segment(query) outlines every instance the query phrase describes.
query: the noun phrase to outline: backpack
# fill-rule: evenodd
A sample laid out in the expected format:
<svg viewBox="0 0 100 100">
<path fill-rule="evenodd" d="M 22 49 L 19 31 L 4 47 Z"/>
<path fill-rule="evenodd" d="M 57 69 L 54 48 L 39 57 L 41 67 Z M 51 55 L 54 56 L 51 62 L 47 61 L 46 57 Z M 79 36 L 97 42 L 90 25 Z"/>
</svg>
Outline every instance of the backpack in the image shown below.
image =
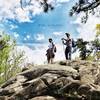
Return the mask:
<svg viewBox="0 0 100 100">
<path fill-rule="evenodd" d="M 55 45 L 54 46 L 54 52 L 57 52 L 57 49 Z"/>
<path fill-rule="evenodd" d="M 75 41 L 72 39 L 72 47 L 75 47 L 76 45 Z"/>
<path fill-rule="evenodd" d="M 57 48 L 56 48 L 55 44 L 51 44 L 53 45 L 53 51 L 56 52 L 57 52 Z"/>
</svg>

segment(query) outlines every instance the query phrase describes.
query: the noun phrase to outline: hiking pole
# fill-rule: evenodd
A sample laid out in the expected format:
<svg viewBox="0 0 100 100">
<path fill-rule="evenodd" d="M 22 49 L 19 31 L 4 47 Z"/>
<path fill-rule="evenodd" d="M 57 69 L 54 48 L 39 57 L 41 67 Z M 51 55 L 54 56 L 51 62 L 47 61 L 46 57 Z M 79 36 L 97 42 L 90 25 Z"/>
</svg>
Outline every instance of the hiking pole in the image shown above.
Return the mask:
<svg viewBox="0 0 100 100">
<path fill-rule="evenodd" d="M 63 49 L 64 55 L 65 57 L 65 48 L 63 43 L 63 39 L 61 39 L 62 41 Z"/>
</svg>

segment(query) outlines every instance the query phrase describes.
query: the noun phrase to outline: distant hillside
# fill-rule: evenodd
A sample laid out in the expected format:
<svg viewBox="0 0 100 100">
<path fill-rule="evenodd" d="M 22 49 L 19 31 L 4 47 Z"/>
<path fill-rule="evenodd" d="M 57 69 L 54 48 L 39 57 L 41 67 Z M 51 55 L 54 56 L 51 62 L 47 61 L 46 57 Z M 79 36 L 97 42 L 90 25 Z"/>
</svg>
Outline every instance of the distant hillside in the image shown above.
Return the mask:
<svg viewBox="0 0 100 100">
<path fill-rule="evenodd" d="M 64 62 L 64 61 L 53 64 L 45 65 L 33 66 L 33 68 L 29 70 L 26 70 L 17 75 L 1 85 L 0 92 L 0 100 L 100 100 L 100 63 L 95 62 L 83 61 L 79 60 L 81 61 L 72 61 Z"/>
</svg>

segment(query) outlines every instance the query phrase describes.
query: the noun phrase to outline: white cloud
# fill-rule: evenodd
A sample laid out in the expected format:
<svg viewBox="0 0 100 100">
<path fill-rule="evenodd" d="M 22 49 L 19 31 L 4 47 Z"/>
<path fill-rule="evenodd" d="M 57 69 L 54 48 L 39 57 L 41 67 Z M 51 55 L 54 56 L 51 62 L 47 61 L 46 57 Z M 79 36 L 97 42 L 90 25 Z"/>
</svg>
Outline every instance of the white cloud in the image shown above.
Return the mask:
<svg viewBox="0 0 100 100">
<path fill-rule="evenodd" d="M 32 38 L 31 37 L 30 35 L 26 35 L 26 37 L 24 37 L 24 41 L 26 41 Z"/>
<path fill-rule="evenodd" d="M 39 64 L 43 64 L 46 60 L 45 54 L 45 52 L 46 54 L 45 49 L 41 49 L 43 50 L 39 49 L 33 50 L 26 46 L 17 46 L 17 49 L 21 51 L 24 51 L 25 53 L 25 55 L 27 58 L 25 62 L 26 63 L 30 63 Z"/>
<path fill-rule="evenodd" d="M 85 40 L 90 41 L 94 39 L 96 34 L 96 24 L 100 24 L 100 18 L 99 17 L 95 17 L 97 16 L 95 15 L 90 14 L 88 19 L 86 23 L 84 24 L 85 23 L 81 23 L 81 19 L 84 14 L 85 13 L 81 13 L 78 17 L 77 15 L 78 18 L 72 23 L 74 24 L 78 24 L 78 26 L 77 30 L 79 34 L 77 37 L 78 38 L 83 38 Z"/>
<path fill-rule="evenodd" d="M 15 38 L 18 38 L 19 36 L 19 34 L 15 32 L 13 33 Z"/>
<path fill-rule="evenodd" d="M 60 36 L 64 33 L 60 32 L 53 32 L 53 35 L 58 36 Z"/>
<path fill-rule="evenodd" d="M 15 19 L 15 15 L 16 16 L 14 13 L 15 9 L 19 7 L 20 5 L 20 0 L 2 0 L 4 1 L 1 0 L 0 3 L 0 11 L 1 9 L 0 14 L 0 18 L 1 20 L 5 20 L 9 18 L 11 19 Z"/>
<path fill-rule="evenodd" d="M 81 20 L 82 16 L 85 16 L 85 13 L 83 12 L 79 13 L 81 14 L 76 15 L 77 19 L 73 22 L 70 23 L 73 24 L 77 24 L 82 25 Z"/>
<path fill-rule="evenodd" d="M 0 4 L 0 18 L 1 22 L 3 20 L 11 19 L 15 19 L 20 22 L 30 22 L 31 21 L 31 17 L 32 17 L 30 14 L 31 11 L 33 15 L 39 14 L 43 11 L 42 10 L 40 7 L 39 2 L 36 2 L 36 0 L 32 0 L 32 4 L 30 5 L 24 4 L 28 2 L 24 2 L 22 3 L 27 6 L 23 6 L 23 9 L 22 9 L 20 4 L 20 0 L 3 0 L 5 1 L 1 1 Z M 27 0 L 23 0 L 21 1 L 25 1 Z"/>
<path fill-rule="evenodd" d="M 38 1 L 34 0 L 32 0 L 32 2 L 31 3 L 35 6 L 28 6 L 30 10 L 31 10 L 33 15 L 36 15 L 41 13 L 42 11 L 43 13 L 43 10 L 41 6 Z"/>
<path fill-rule="evenodd" d="M 91 16 L 88 20 L 86 24 L 85 25 L 81 25 L 79 29 L 78 27 L 78 32 L 80 33 L 79 37 L 84 38 L 84 40 L 93 40 L 96 34 L 96 24 L 100 23 L 100 19 L 93 16 Z"/>
<path fill-rule="evenodd" d="M 70 1 L 71 0 L 57 0 L 57 2 L 62 3 Z"/>
<path fill-rule="evenodd" d="M 40 65 L 41 64 L 47 63 L 46 52 L 46 51 L 48 48 L 48 44 L 33 44 L 33 46 L 37 47 L 33 50 L 29 48 L 29 47 L 24 45 L 22 46 L 17 46 L 17 49 L 21 51 L 25 51 L 25 56 L 27 56 L 27 58 L 25 62 L 26 63 L 32 63 Z M 60 42 L 59 44 L 55 44 L 57 48 L 57 52 L 55 53 L 55 57 L 54 61 L 58 61 L 65 60 L 65 53 L 64 52 L 65 48 Z M 72 54 L 72 59 L 75 59 L 73 58 L 77 57 L 79 52 L 76 52 L 78 53 Z"/>
<path fill-rule="evenodd" d="M 10 30 L 12 30 L 18 28 L 18 26 L 16 25 L 11 24 L 10 26 Z"/>
<path fill-rule="evenodd" d="M 30 20 L 29 11 L 27 10 L 23 10 L 22 8 L 19 8 L 15 9 L 15 14 L 16 12 L 15 18 L 20 22 L 30 22 Z"/>
<path fill-rule="evenodd" d="M 92 0 L 88 0 L 89 3 L 92 3 L 94 1 Z"/>
<path fill-rule="evenodd" d="M 38 1 L 36 0 L 31 0 L 31 5 L 30 3 L 28 6 L 28 3 L 30 0 L 22 0 L 23 5 L 22 3 L 22 9 L 21 7 L 20 0 L 0 0 L 0 21 L 7 21 L 5 20 L 10 19 L 17 20 L 19 22 L 31 22 L 31 18 L 35 15 L 39 14 L 43 12 L 43 8 L 41 6 L 39 1 L 43 1 L 44 0 L 38 0 Z M 70 0 L 48 0 L 48 3 L 54 5 L 57 3 L 67 2 Z"/>
<path fill-rule="evenodd" d="M 44 34 L 39 33 L 41 34 L 36 34 L 35 37 L 36 40 L 40 41 L 45 39 L 45 38 Z"/>
<path fill-rule="evenodd" d="M 32 36 L 28 35 L 27 34 L 26 39 L 30 39 L 31 37 Z"/>
<path fill-rule="evenodd" d="M 56 2 L 56 0 L 48 0 L 47 2 L 50 4 L 52 4 Z"/>
<path fill-rule="evenodd" d="M 28 38 L 24 38 L 25 42 L 27 39 Z"/>
<path fill-rule="evenodd" d="M 27 5 L 27 4 L 26 0 L 22 0 L 24 5 L 23 4 L 23 9 L 22 9 L 20 4 L 20 0 L 0 0 L 0 18 L 1 22 L 3 20 L 11 19 L 15 19 L 20 22 L 30 22 L 31 20 L 31 18 L 32 16 L 33 15 L 40 14 L 43 10 L 40 5 L 39 2 L 35 1 L 37 0 L 32 0 L 31 5 Z M 31 14 L 30 16 L 30 12 L 32 12 L 32 15 Z M 24 6 L 25 5 L 27 6 Z"/>
</svg>

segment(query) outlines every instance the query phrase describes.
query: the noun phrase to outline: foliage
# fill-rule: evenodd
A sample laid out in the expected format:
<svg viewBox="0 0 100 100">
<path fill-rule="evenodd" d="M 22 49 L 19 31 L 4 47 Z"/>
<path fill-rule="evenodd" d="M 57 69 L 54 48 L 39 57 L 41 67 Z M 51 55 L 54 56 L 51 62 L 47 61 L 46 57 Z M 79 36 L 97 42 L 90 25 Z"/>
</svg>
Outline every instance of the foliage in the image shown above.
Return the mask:
<svg viewBox="0 0 100 100">
<path fill-rule="evenodd" d="M 85 24 L 88 18 L 88 16 L 91 12 L 93 15 L 98 12 L 98 16 L 100 16 L 100 10 L 99 9 L 95 9 L 100 5 L 100 0 L 78 0 L 78 3 L 77 1 L 71 9 L 69 13 L 70 16 L 73 16 L 75 14 L 79 14 L 80 12 L 84 12 L 85 14 L 82 18 L 82 23 L 84 23 L 85 21 Z M 54 5 L 48 2 L 50 0 L 33 0 L 37 2 L 39 3 L 37 4 L 41 5 L 39 6 L 43 8 L 43 12 L 47 13 L 49 10 L 53 10 L 54 9 Z M 27 0 L 29 1 L 25 0 L 20 0 L 20 5 L 23 11 L 26 6 L 34 5 L 32 1 L 32 0 Z"/>
<path fill-rule="evenodd" d="M 80 57 L 82 60 L 86 60 L 86 59 L 89 55 L 91 52 L 90 50 L 87 50 L 86 45 L 90 42 L 84 41 L 82 40 L 84 39 L 78 39 L 76 42 L 77 49 L 79 49 L 80 53 Z"/>
<path fill-rule="evenodd" d="M 38 2 L 41 7 L 43 8 L 43 10 L 46 14 L 49 10 L 53 10 L 55 8 L 52 6 L 52 4 L 48 3 L 48 0 L 38 0 L 36 2 Z M 24 7 L 26 5 L 26 6 L 33 5 L 32 0 L 30 0 L 27 2 L 23 0 L 20 0 L 20 5 L 21 5 L 21 7 L 24 10 Z M 24 1 L 24 3 L 23 2 Z M 26 3 L 24 4 L 24 3 Z M 23 5 L 24 5 L 24 6 Z"/>
<path fill-rule="evenodd" d="M 94 50 L 94 55 L 97 60 L 100 59 L 100 24 L 97 24 L 96 27 L 96 35 L 94 40 L 92 41 L 91 42 L 92 46 Z"/>
<path fill-rule="evenodd" d="M 100 24 L 97 24 L 96 27 L 97 32 L 96 33 L 96 37 L 100 36 Z"/>
<path fill-rule="evenodd" d="M 15 48 L 16 47 L 16 43 L 15 40 L 14 40 L 8 35 L 3 32 L 0 33 L 1 34 L 0 39 L 0 84 L 7 80 L 11 77 L 15 75 L 16 73 L 20 71 L 20 66 L 23 60 L 24 60 L 23 55 L 24 57 L 24 52 L 17 52 Z"/>
<path fill-rule="evenodd" d="M 87 23 L 86 22 L 88 18 L 88 16 L 91 12 L 93 15 L 98 11 L 94 9 L 97 8 L 100 4 L 100 0 L 90 0 L 92 1 L 88 0 L 77 0 L 79 1 L 75 3 L 75 4 L 70 11 L 69 15 L 70 13 L 70 16 L 73 16 L 73 14 L 79 14 L 80 12 L 84 12 L 85 14 L 85 16 L 83 16 L 82 21 L 83 22 Z M 100 12 L 100 10 L 98 9 L 99 14 Z"/>
<path fill-rule="evenodd" d="M 80 53 L 80 58 L 83 60 L 90 60 L 88 59 L 92 60 L 96 60 L 100 59 L 100 24 L 97 24 L 96 27 L 96 35 L 94 40 L 89 42 L 87 41 L 83 41 L 83 39 L 79 38 L 81 39 L 77 39 L 76 44 L 76 50 L 79 49 Z M 87 48 L 87 44 L 90 48 L 88 50 Z M 92 54 L 94 55 L 91 55 Z"/>
<path fill-rule="evenodd" d="M 93 41 L 93 46 L 98 47 L 100 47 L 100 24 L 97 24 L 96 27 L 96 34 L 94 42 L 93 40 L 92 43 Z"/>
<path fill-rule="evenodd" d="M 100 42 L 99 38 L 95 38 L 95 40 L 91 41 L 93 47 L 97 49 L 100 47 Z"/>
</svg>

